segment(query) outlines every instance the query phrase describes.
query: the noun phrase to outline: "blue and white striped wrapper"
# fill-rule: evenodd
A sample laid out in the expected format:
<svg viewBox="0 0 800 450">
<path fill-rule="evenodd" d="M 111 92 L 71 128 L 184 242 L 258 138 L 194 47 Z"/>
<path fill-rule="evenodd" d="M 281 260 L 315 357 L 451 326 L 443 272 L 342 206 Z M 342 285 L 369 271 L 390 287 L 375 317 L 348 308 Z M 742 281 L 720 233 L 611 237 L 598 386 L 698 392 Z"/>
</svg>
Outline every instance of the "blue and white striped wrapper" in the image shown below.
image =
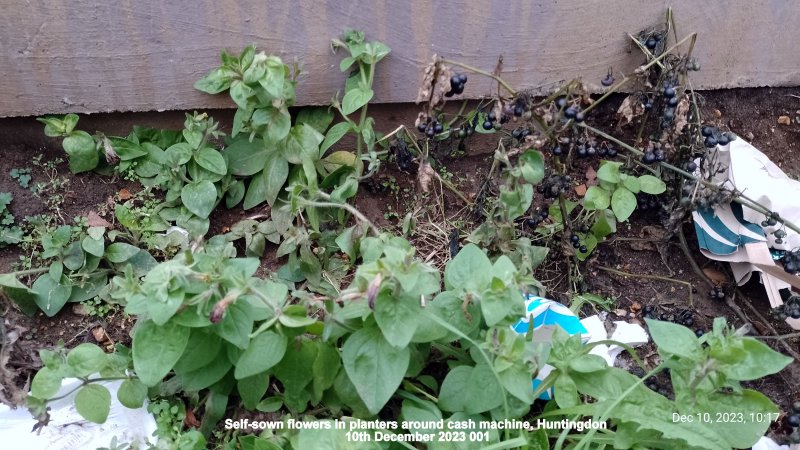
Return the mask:
<svg viewBox="0 0 800 450">
<path fill-rule="evenodd" d="M 555 301 L 527 294 L 525 304 L 526 316 L 510 327 L 519 334 L 527 334 L 533 322 L 534 339 L 538 330 L 551 332 L 553 327 L 558 326 L 570 335 L 581 334 L 583 343 L 587 342 L 590 338 L 589 334 L 576 315 L 567 307 Z M 553 369 L 549 364 L 541 368 L 532 382 L 532 387 L 535 391 Z M 544 400 L 549 400 L 553 398 L 553 391 L 551 387 L 537 398 Z"/>
</svg>

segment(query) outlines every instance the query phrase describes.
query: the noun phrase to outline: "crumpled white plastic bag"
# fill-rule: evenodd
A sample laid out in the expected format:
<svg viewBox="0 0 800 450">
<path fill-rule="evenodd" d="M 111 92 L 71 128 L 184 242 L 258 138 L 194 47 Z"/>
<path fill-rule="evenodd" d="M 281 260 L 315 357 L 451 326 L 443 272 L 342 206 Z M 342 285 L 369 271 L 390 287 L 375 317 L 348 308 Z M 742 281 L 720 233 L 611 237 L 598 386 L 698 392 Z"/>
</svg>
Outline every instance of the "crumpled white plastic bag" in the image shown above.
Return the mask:
<svg viewBox="0 0 800 450">
<path fill-rule="evenodd" d="M 113 437 L 117 438 L 117 443 L 131 443 L 136 442 L 144 448 L 146 442 L 155 443 L 157 439 L 152 436 L 157 427 L 154 418 L 147 410 L 146 404 L 136 409 L 129 409 L 119 403 L 116 395 L 122 381 L 97 382 L 108 388 L 111 394 L 111 406 L 108 418 L 104 424 L 96 424 L 85 420 L 75 409 L 74 400 L 77 390 L 67 397 L 50 403 L 50 422 L 38 432 L 32 432 L 32 427 L 37 423 L 26 408 L 11 409 L 4 405 L 0 405 L 0 435 L 2 448 L 26 450 L 61 450 L 96 449 L 102 447 L 108 447 Z M 80 380 L 72 378 L 63 380 L 61 388 L 55 397 L 64 395 L 80 385 Z"/>
</svg>

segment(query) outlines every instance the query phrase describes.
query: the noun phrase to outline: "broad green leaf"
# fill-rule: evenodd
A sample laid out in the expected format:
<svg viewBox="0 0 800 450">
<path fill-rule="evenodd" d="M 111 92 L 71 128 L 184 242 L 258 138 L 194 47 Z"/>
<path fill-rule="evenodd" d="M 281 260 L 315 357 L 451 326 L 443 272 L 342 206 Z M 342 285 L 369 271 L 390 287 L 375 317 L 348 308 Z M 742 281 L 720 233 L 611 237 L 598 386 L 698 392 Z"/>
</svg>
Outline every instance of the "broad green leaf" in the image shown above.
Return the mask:
<svg viewBox="0 0 800 450">
<path fill-rule="evenodd" d="M 623 181 L 622 185 L 635 194 L 640 192 L 641 188 L 640 179 L 632 176 L 627 176 Z"/>
<path fill-rule="evenodd" d="M 280 361 L 283 357 L 286 351 L 287 343 L 287 338 L 272 331 L 265 331 L 252 339 L 246 349 L 239 358 L 236 364 L 234 375 L 236 379 L 242 379 L 267 371 Z"/>
<path fill-rule="evenodd" d="M 108 139 L 114 150 L 121 160 L 124 161 L 132 160 L 148 154 L 147 150 L 143 148 L 138 144 L 127 139 L 116 137 L 109 137 Z"/>
<path fill-rule="evenodd" d="M 611 199 L 611 208 L 618 220 L 622 222 L 626 221 L 634 211 L 637 205 L 637 201 L 635 196 L 632 192 L 625 188 L 620 186 L 614 192 Z"/>
<path fill-rule="evenodd" d="M 318 132 L 323 133 L 327 130 L 334 118 L 334 115 L 330 108 L 324 107 L 306 107 L 299 112 L 296 119 L 297 123 L 303 123 L 312 127 Z"/>
<path fill-rule="evenodd" d="M 185 352 L 175 364 L 173 369 L 177 372 L 188 372 L 197 370 L 209 365 L 218 353 L 223 343 L 219 336 L 205 331 L 203 328 L 193 328 L 186 348 L 193 349 L 203 348 L 203 351 L 193 351 Z"/>
<path fill-rule="evenodd" d="M 246 349 L 250 342 L 249 334 L 253 331 L 253 325 L 254 319 L 251 310 L 247 304 L 239 302 L 234 302 L 227 310 L 221 322 L 215 324 L 215 331 L 219 336 L 241 349 Z"/>
<path fill-rule="evenodd" d="M 262 139 L 255 139 L 251 142 L 245 138 L 238 138 L 225 148 L 223 155 L 227 157 L 228 164 L 231 174 L 238 176 L 251 176 L 262 170 L 265 166 L 269 153 Z"/>
<path fill-rule="evenodd" d="M 315 360 L 312 366 L 314 398 L 320 399 L 326 390 L 332 387 L 341 366 L 341 358 L 338 349 L 327 343 L 320 343 Z"/>
<path fill-rule="evenodd" d="M 765 344 L 753 338 L 746 337 L 741 339 L 743 347 L 746 352 L 746 356 L 745 360 L 733 365 L 727 365 L 724 371 L 725 375 L 730 379 L 743 381 L 756 380 L 778 372 L 782 370 L 794 360 L 775 351 Z"/>
<path fill-rule="evenodd" d="M 244 407 L 250 410 L 256 409 L 259 403 L 266 392 L 269 385 L 270 375 L 266 372 L 263 372 L 244 378 L 238 380 L 237 385 L 237 391 L 238 391 Z"/>
<path fill-rule="evenodd" d="M 84 251 L 93 256 L 102 257 L 104 253 L 104 243 L 103 239 L 94 239 L 90 236 L 86 236 L 82 241 L 82 247 Z"/>
<path fill-rule="evenodd" d="M 202 167 L 210 171 L 224 176 L 227 172 L 227 167 L 224 157 L 216 150 L 209 147 L 200 148 L 195 155 L 195 161 Z"/>
<path fill-rule="evenodd" d="M 604 161 L 597 172 L 597 177 L 598 179 L 609 183 L 616 184 L 621 181 L 620 173 L 619 169 L 622 164 L 617 162 Z"/>
<path fill-rule="evenodd" d="M 570 369 L 581 373 L 590 373 L 600 371 L 606 369 L 608 366 L 604 359 L 596 355 L 590 354 L 585 354 L 572 359 L 569 362 Z"/>
<path fill-rule="evenodd" d="M 374 312 L 375 319 L 386 341 L 395 347 L 403 348 L 407 347 L 413 336 L 419 323 L 417 319 L 419 311 L 419 299 L 411 299 L 400 297 L 393 297 L 390 290 L 384 290 L 376 297 Z"/>
<path fill-rule="evenodd" d="M 346 115 L 351 114 L 367 104 L 372 98 L 374 94 L 372 90 L 363 86 L 358 86 L 358 87 L 351 89 L 346 92 L 342 101 L 342 112 Z"/>
<path fill-rule="evenodd" d="M 268 112 L 269 120 L 267 126 L 267 136 L 270 141 L 275 142 L 282 141 L 288 135 L 291 128 L 291 117 L 288 110 L 284 107 L 280 108 L 271 108 Z M 253 117 L 254 122 L 259 109 L 257 110 Z"/>
<path fill-rule="evenodd" d="M 616 232 L 616 219 L 612 210 L 605 209 L 600 212 L 591 228 L 591 233 L 599 240 L 600 240 L 609 235 Z"/>
<path fill-rule="evenodd" d="M 588 189 L 583 199 L 583 204 L 587 210 L 602 210 L 608 208 L 612 198 L 606 190 L 598 186 L 590 186 Z"/>
<path fill-rule="evenodd" d="M 319 148 L 320 156 L 324 155 L 325 152 L 335 144 L 344 136 L 350 131 L 351 127 L 350 122 L 340 122 L 331 127 L 327 132 Z"/>
<path fill-rule="evenodd" d="M 36 293 L 30 289 L 19 281 L 13 274 L 0 274 L 0 292 L 15 302 L 26 315 L 30 316 L 34 315 L 38 308 L 36 301 Z"/>
<path fill-rule="evenodd" d="M 108 361 L 107 356 L 104 351 L 94 344 L 84 343 L 79 345 L 70 351 L 67 356 L 67 363 L 72 369 L 76 377 L 84 377 L 96 372 L 100 372 L 106 365 Z"/>
<path fill-rule="evenodd" d="M 201 218 L 207 218 L 214 208 L 217 197 L 217 190 L 213 183 L 207 180 L 202 181 L 194 181 L 185 185 L 181 192 L 181 199 L 184 206 L 190 211 Z"/>
<path fill-rule="evenodd" d="M 666 191 L 666 184 L 660 179 L 654 176 L 650 175 L 643 175 L 638 178 L 640 184 L 640 188 L 642 192 L 649 194 L 656 195 L 660 194 Z"/>
<path fill-rule="evenodd" d="M 269 413 L 278 411 L 283 405 L 283 400 L 279 397 L 269 397 L 262 400 L 256 407 L 257 411 L 265 412 Z"/>
<path fill-rule="evenodd" d="M 63 140 L 62 145 L 65 151 L 70 157 L 70 170 L 74 173 L 78 173 L 93 170 L 99 162 L 99 154 L 94 140 L 91 135 L 83 131 L 73 131 Z"/>
<path fill-rule="evenodd" d="M 504 290 L 500 292 L 488 291 L 481 296 L 480 301 L 481 310 L 488 326 L 494 326 L 516 311 L 520 317 L 524 312 L 523 307 L 524 301 L 520 293 L 516 288 Z M 503 285 L 502 281 L 494 277 L 494 280 L 500 281 L 499 285 Z"/>
<path fill-rule="evenodd" d="M 499 372 L 498 377 L 503 388 L 515 397 L 527 404 L 531 404 L 534 400 L 532 386 L 531 382 L 533 375 L 524 364 L 518 363 L 505 370 Z"/>
<path fill-rule="evenodd" d="M 104 386 L 95 383 L 86 385 L 79 389 L 74 400 L 76 411 L 87 420 L 96 423 L 104 423 L 108 416 L 110 409 L 111 395 L 108 389 Z"/>
<path fill-rule="evenodd" d="M 192 148 L 186 143 L 183 142 L 172 145 L 165 150 L 165 163 L 171 167 L 176 168 L 189 162 L 192 157 Z"/>
<path fill-rule="evenodd" d="M 285 159 L 294 164 L 301 164 L 306 160 L 317 161 L 320 155 L 319 146 L 324 139 L 323 135 L 310 126 L 305 124 L 298 124 L 291 128 L 286 144 L 283 150 L 283 155 Z"/>
<path fill-rule="evenodd" d="M 450 290 L 455 289 L 462 289 L 468 291 L 476 291 L 482 289 L 490 280 L 490 276 L 492 267 L 492 263 L 483 251 L 478 246 L 470 243 L 460 250 L 454 259 L 447 264 L 444 275 L 445 287 Z"/>
<path fill-rule="evenodd" d="M 217 68 L 208 73 L 206 76 L 194 83 L 194 88 L 201 91 L 211 94 L 217 94 L 229 89 L 233 80 L 234 73 L 224 68 Z"/>
<path fill-rule="evenodd" d="M 722 436 L 730 448 L 748 448 L 752 446 L 767 432 L 771 424 L 768 419 L 764 420 L 758 420 L 758 416 L 767 417 L 780 411 L 771 400 L 759 392 L 749 389 L 745 389 L 738 393 L 724 393 L 718 392 L 712 393 L 701 403 L 704 407 L 699 404 L 695 408 L 687 409 L 692 405 L 686 404 L 678 404 L 678 408 L 681 413 L 692 415 L 696 418 L 698 413 L 708 413 L 714 422 L 706 424 Z M 721 420 L 716 420 L 719 413 L 723 413 Z M 730 420 L 724 420 L 726 414 Z"/>
<path fill-rule="evenodd" d="M 580 400 L 578 396 L 578 391 L 575 382 L 568 374 L 560 373 L 556 379 L 553 388 L 555 401 L 560 408 L 568 408 L 580 404 Z"/>
<path fill-rule="evenodd" d="M 582 253 L 576 250 L 577 257 L 580 261 L 584 261 L 589 258 L 589 257 L 593 251 L 597 246 L 598 241 L 596 237 L 592 234 L 587 234 L 582 242 L 585 246 L 587 251 Z"/>
<path fill-rule="evenodd" d="M 51 398 L 59 391 L 63 379 L 57 371 L 48 367 L 43 367 L 35 375 L 31 384 L 31 396 L 44 400 Z"/>
<path fill-rule="evenodd" d="M 519 159 L 522 176 L 528 183 L 537 184 L 543 180 L 545 175 L 543 158 L 541 152 L 533 150 L 529 150 L 520 155 Z"/>
<path fill-rule="evenodd" d="M 530 207 L 533 197 L 533 186 L 530 184 L 520 184 L 516 189 L 510 190 L 506 188 L 501 188 L 500 199 L 506 207 L 506 215 L 509 220 L 513 220 L 523 215 Z"/>
<path fill-rule="evenodd" d="M 409 365 L 410 353 L 408 347 L 400 348 L 394 347 L 386 341 L 377 326 L 370 326 L 358 330 L 349 337 L 342 348 L 342 360 L 346 372 L 371 414 L 377 414 L 390 399 L 399 386 Z"/>
<path fill-rule="evenodd" d="M 147 397 L 147 386 L 137 379 L 129 379 L 122 382 L 117 393 L 117 398 L 122 405 L 128 408 L 134 409 L 142 407 Z"/>
<path fill-rule="evenodd" d="M 47 274 L 43 274 L 36 279 L 32 286 L 32 290 L 35 295 L 35 302 L 39 307 L 48 317 L 52 317 L 60 311 L 71 295 L 72 285 L 63 285 L 55 281 Z"/>
<path fill-rule="evenodd" d="M 658 348 L 659 354 L 666 355 L 675 355 L 687 358 L 695 358 L 703 352 L 694 332 L 687 327 L 673 323 L 649 319 L 645 319 L 651 336 Z"/>
<path fill-rule="evenodd" d="M 134 257 L 140 252 L 139 248 L 130 244 L 120 242 L 116 242 L 109 245 L 105 251 L 104 255 L 111 263 L 122 263 Z"/>
<path fill-rule="evenodd" d="M 484 363 L 480 363 L 471 369 L 465 390 L 462 394 L 465 398 L 464 411 L 470 414 L 474 414 L 488 411 L 502 405 L 505 393 L 494 374 L 492 368 L 488 365 Z"/>
<path fill-rule="evenodd" d="M 208 365 L 194 371 L 178 373 L 183 390 L 195 392 L 210 387 L 221 380 L 231 371 L 232 364 L 226 354 L 225 348 L 221 348 L 214 358 Z M 229 350 L 234 347 L 228 347 Z"/>
<path fill-rule="evenodd" d="M 132 351 L 134 370 L 141 381 L 148 386 L 154 386 L 166 376 L 180 358 L 186 348 L 189 339 L 190 329 L 170 322 L 158 327 L 152 320 L 144 320 L 137 324 L 133 337 Z"/>
</svg>

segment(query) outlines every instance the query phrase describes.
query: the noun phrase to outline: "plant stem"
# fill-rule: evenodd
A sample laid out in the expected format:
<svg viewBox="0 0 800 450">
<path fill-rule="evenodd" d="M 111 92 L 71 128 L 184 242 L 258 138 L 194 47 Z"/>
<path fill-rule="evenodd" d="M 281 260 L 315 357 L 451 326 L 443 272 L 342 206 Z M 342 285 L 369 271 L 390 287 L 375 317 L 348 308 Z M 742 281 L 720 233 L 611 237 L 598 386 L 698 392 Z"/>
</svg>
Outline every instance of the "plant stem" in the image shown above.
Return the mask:
<svg viewBox="0 0 800 450">
<path fill-rule="evenodd" d="M 510 85 L 497 75 L 490 73 L 466 64 L 450 60 L 444 59 L 442 61 L 451 65 L 460 67 L 470 71 L 493 79 L 499 83 L 504 89 L 508 91 L 510 95 L 514 96 L 518 93 Z"/>
<path fill-rule="evenodd" d="M 4 274 L 4 275 L 23 276 L 37 274 L 47 272 L 49 271 L 49 267 L 41 267 L 43 268 L 30 269 L 13 272 L 11 272 Z"/>
<path fill-rule="evenodd" d="M 637 72 L 644 72 L 652 66 L 656 64 L 659 64 L 662 59 L 669 54 L 676 48 L 683 44 L 687 40 L 696 38 L 696 33 L 693 33 L 686 37 L 665 51 L 660 55 L 648 63 L 636 69 Z M 609 88 L 599 99 L 595 101 L 584 110 L 584 114 L 587 114 L 594 108 L 609 96 L 615 92 L 633 78 L 626 76 L 622 76 L 624 78 Z"/>
<path fill-rule="evenodd" d="M 380 230 L 365 216 L 353 206 L 347 203 L 323 202 L 307 200 L 308 199 L 301 199 L 302 203 L 307 206 L 318 207 L 327 207 L 344 209 L 353 215 L 359 220 L 367 224 L 370 229 L 376 236 L 380 234 Z"/>
<path fill-rule="evenodd" d="M 86 379 L 82 380 L 81 384 L 68 392 L 61 396 L 51 398 L 46 401 L 51 402 L 59 400 L 65 398 L 69 396 L 74 392 L 90 383 L 95 382 L 110 381 L 127 380 L 133 377 L 123 376 L 125 377 L 104 377 L 92 379 Z"/>
</svg>

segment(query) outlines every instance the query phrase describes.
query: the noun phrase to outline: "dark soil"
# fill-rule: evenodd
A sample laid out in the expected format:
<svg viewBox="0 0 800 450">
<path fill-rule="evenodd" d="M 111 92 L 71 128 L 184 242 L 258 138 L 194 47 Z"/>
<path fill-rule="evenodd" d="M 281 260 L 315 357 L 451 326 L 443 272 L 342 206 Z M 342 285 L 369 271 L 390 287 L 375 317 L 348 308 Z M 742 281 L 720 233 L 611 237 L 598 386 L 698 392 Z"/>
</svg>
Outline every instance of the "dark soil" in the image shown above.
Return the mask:
<svg viewBox="0 0 800 450">
<path fill-rule="evenodd" d="M 723 301 L 710 301 L 707 296 L 709 286 L 693 269 L 675 237 L 664 241 L 652 235 L 662 229 L 653 215 L 636 212 L 629 223 L 619 225 L 618 232 L 599 246 L 595 256 L 581 267 L 589 292 L 614 299 L 610 319 L 642 323 L 642 310 L 648 305 L 654 306 L 658 314 L 677 314 L 686 309 L 692 312 L 695 329 L 709 330 L 714 317 L 725 316 L 731 324 L 742 325 L 744 320 Z M 447 236 L 455 227 L 463 241 L 476 217 L 469 214 L 460 198 L 434 180 L 429 186 L 430 193 L 422 193 L 417 180 L 416 165 L 406 173 L 390 161 L 376 178 L 385 187 L 380 193 L 361 189 L 355 205 L 380 227 L 400 227 L 407 211 L 423 211 L 417 215 L 434 223 L 426 236 L 415 236 L 420 257 L 443 264 L 448 258 Z M 703 117 L 751 142 L 793 177 L 800 176 L 798 149 L 800 98 L 794 97 L 795 89 L 760 89 L 703 92 Z M 92 330 L 103 326 L 111 341 L 129 343 L 132 323 L 119 309 L 104 317 L 90 316 L 69 304 L 52 319 L 40 313 L 33 317 L 24 316 L 6 299 L 0 299 L 4 330 L 0 336 L 19 337 L 11 346 L 7 362 L 0 356 L 0 395 L 12 400 L 40 365 L 36 350 L 62 344 L 71 347 L 83 342 L 95 342 Z M 41 125 L 30 118 L 0 120 L 0 191 L 14 194 L 11 210 L 18 219 L 47 212 L 43 202 L 9 176 L 10 169 L 31 167 L 31 158 L 40 153 L 47 160 L 66 157 L 57 140 L 44 137 Z M 474 199 L 483 183 L 495 150 L 490 139 L 472 141 L 463 156 L 450 156 L 446 148 L 433 164 L 469 199 Z M 71 180 L 60 214 L 67 220 L 96 211 L 122 188 L 137 189 L 135 184 L 116 182 L 94 174 L 71 175 L 63 162 L 58 172 Z M 79 127 L 88 131 L 100 130 L 109 135 L 126 135 L 133 124 L 181 128 L 183 113 L 180 112 L 97 115 L 82 117 Z M 742 288 L 746 298 L 737 297 L 736 302 L 758 333 L 771 334 L 770 326 L 783 335 L 792 329 L 770 317 L 764 289 L 755 281 Z M 800 363 L 796 362 L 781 373 L 750 384 L 762 392 L 787 411 L 791 402 L 800 399 Z M 553 249 L 549 258 L 536 273 L 554 298 L 569 304 L 565 257 Z M 379 129 L 388 132 L 401 123 L 411 127 L 418 110 L 412 105 L 370 107 Z M 236 210 L 214 212 L 211 233 L 222 232 L 242 218 L 265 212 L 263 208 L 248 211 Z M 621 97 L 598 109 L 593 115 L 608 131 Z M 20 254 L 14 247 L 0 250 L 0 273 L 11 271 Z M 728 269 L 692 251 L 691 256 L 701 268 L 726 274 Z M 274 271 L 284 262 L 267 255 L 261 272 Z M 696 248 L 693 226 L 687 222 L 683 228 L 690 249 Z M 229 128 L 232 111 L 215 111 L 211 114 Z M 644 359 L 652 362 L 655 354 L 651 344 L 638 351 Z M 786 114 L 793 120 L 790 125 L 778 125 L 778 117 Z M 800 351 L 800 339 L 786 339 L 786 344 Z M 574 179 L 584 174 L 587 162 L 583 162 Z M 41 181 L 42 173 L 33 172 L 33 182 Z M 595 314 L 591 306 L 586 305 L 584 313 Z M 772 340 L 777 351 L 786 352 Z M 656 276 L 662 279 L 644 278 L 640 275 Z"/>
</svg>

